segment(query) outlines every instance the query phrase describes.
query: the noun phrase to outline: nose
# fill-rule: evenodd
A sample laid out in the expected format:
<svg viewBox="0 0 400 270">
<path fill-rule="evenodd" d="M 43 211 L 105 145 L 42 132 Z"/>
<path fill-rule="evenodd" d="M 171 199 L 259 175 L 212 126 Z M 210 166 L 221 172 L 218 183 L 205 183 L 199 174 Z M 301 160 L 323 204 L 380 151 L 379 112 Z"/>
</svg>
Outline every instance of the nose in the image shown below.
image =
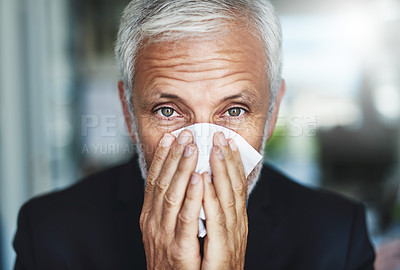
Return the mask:
<svg viewBox="0 0 400 270">
<path fill-rule="evenodd" d="M 192 96 L 192 101 L 190 105 L 191 109 L 191 114 L 190 121 L 191 122 L 186 124 L 207 123 L 216 124 L 216 123 L 218 119 L 217 111 L 217 107 L 215 103 L 212 99 L 208 94 L 200 95 L 196 94 Z"/>
<path fill-rule="evenodd" d="M 212 111 L 209 109 L 202 109 L 198 108 L 200 109 L 194 111 L 193 121 L 194 122 L 190 124 L 203 123 L 210 123 L 215 124 L 215 118 L 212 114 Z"/>
</svg>

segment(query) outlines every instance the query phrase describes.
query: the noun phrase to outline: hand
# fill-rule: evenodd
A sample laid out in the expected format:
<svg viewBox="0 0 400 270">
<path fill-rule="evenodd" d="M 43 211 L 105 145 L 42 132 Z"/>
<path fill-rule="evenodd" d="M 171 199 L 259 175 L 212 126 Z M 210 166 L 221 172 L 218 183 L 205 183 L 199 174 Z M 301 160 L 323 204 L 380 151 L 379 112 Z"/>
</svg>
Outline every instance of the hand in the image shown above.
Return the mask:
<svg viewBox="0 0 400 270">
<path fill-rule="evenodd" d="M 182 131 L 177 140 L 173 135 L 166 133 L 160 143 L 155 153 L 146 181 L 144 202 L 140 218 L 140 224 L 146 256 L 147 269 L 200 269 L 201 260 L 199 242 L 197 237 L 198 229 L 198 220 L 203 198 L 203 183 L 201 175 L 194 173 L 197 161 L 198 152 L 197 147 L 193 143 L 193 137 L 190 131 Z"/>
<path fill-rule="evenodd" d="M 247 180 L 245 176 L 241 159 L 237 146 L 233 140 L 229 140 L 229 145 L 222 132 L 219 132 L 214 135 L 213 142 L 214 145 L 210 157 L 211 170 L 213 174 L 213 181 L 208 173 L 203 173 L 204 183 L 204 207 L 206 218 L 206 222 L 207 234 L 204 240 L 204 257 L 202 263 L 202 269 L 244 269 L 245 254 L 247 245 L 248 227 L 248 223 L 246 207 L 247 193 Z"/>
</svg>

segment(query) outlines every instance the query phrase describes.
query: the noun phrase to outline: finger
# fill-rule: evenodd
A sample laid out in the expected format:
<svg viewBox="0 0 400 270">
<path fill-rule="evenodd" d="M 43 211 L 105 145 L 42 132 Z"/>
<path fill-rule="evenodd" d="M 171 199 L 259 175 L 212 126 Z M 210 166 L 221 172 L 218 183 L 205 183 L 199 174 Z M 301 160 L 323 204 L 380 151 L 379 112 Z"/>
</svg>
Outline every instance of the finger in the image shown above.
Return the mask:
<svg viewBox="0 0 400 270">
<path fill-rule="evenodd" d="M 231 138 L 227 139 L 228 142 L 232 151 L 237 167 L 242 178 L 242 179 L 247 177 L 246 176 L 244 170 L 243 164 L 240 152 L 239 153 L 238 147 L 234 138 Z"/>
<path fill-rule="evenodd" d="M 153 195 L 153 210 L 157 216 L 161 218 L 162 205 L 164 200 L 164 195 L 167 190 L 172 179 L 175 173 L 179 163 L 183 155 L 183 152 L 187 144 L 192 143 L 193 139 L 192 133 L 188 130 L 183 130 L 180 134 L 175 142 L 171 147 L 167 157 L 163 165 L 155 184 Z"/>
<path fill-rule="evenodd" d="M 175 230 L 176 224 L 177 216 L 182 206 L 188 184 L 192 174 L 194 171 L 197 163 L 198 155 L 198 151 L 196 145 L 192 144 L 188 144 L 185 148 L 183 155 L 180 161 L 175 174 L 174 175 L 169 186 L 169 187 L 164 196 L 163 212 L 162 213 L 161 223 L 165 225 L 167 231 L 171 231 Z"/>
<path fill-rule="evenodd" d="M 221 233 L 226 228 L 226 224 L 225 215 L 222 209 L 215 190 L 213 183 L 212 183 L 210 174 L 206 171 L 203 175 L 204 189 L 203 203 L 206 219 L 206 225 L 208 238 L 215 239 L 217 240 L 223 238 L 223 234 L 222 236 Z"/>
<path fill-rule="evenodd" d="M 231 183 L 232 188 L 234 192 L 234 195 L 236 203 L 236 209 L 237 213 L 242 213 L 246 206 L 247 194 L 247 181 L 245 177 L 243 177 L 239 169 L 244 167 L 241 163 L 240 154 L 238 150 L 237 146 L 233 139 L 226 140 L 224 133 L 219 132 L 214 135 L 214 143 L 219 145 L 222 150 L 227 170 Z M 240 164 L 238 161 L 239 158 Z M 232 150 L 235 149 L 235 151 Z"/>
<path fill-rule="evenodd" d="M 247 191 L 244 187 L 245 182 L 245 177 L 242 176 L 240 169 L 243 169 L 243 165 L 241 163 L 240 154 L 236 144 L 232 138 L 226 140 L 225 136 L 222 132 L 218 132 L 214 137 L 214 144 L 219 146 L 224 156 L 224 160 L 226 164 L 228 174 L 231 181 L 231 185 L 235 194 L 236 200 L 242 201 L 246 197 L 244 193 Z M 235 151 L 231 148 L 234 147 Z"/>
<path fill-rule="evenodd" d="M 224 158 L 224 156 L 220 147 L 216 145 L 214 145 L 211 152 L 210 158 L 210 162 L 212 174 L 213 184 L 215 188 L 216 194 L 226 218 L 227 225 L 229 226 L 235 223 L 237 215 L 236 208 L 236 201 L 229 176 Z"/>
<path fill-rule="evenodd" d="M 201 175 L 193 173 L 191 177 L 190 182 L 187 188 L 185 200 L 183 204 L 182 208 L 178 216 L 176 230 L 176 241 L 179 246 L 182 247 L 187 243 L 193 244 L 189 239 L 195 240 L 197 243 L 198 226 L 198 222 L 203 196 L 203 181 Z"/>
<path fill-rule="evenodd" d="M 239 167 L 236 161 L 236 158 L 230 145 L 226 139 L 224 134 L 221 132 L 217 132 L 213 142 L 218 145 L 222 151 L 224 158 L 228 174 L 231 181 L 231 185 L 233 189 L 236 200 L 243 201 L 246 197 L 246 191 L 244 187 L 245 182 L 243 177 L 242 179 L 239 169 Z M 230 139 L 231 142 L 233 146 L 237 146 L 234 142 L 232 143 L 232 139 Z M 237 148 L 235 153 L 238 153 Z"/>
<path fill-rule="evenodd" d="M 171 146 L 175 140 L 175 136 L 166 132 L 163 137 L 160 141 L 155 153 L 150 167 L 147 175 L 145 189 L 144 201 L 143 206 L 143 210 L 149 211 L 153 196 L 153 192 L 155 184 L 156 179 L 158 176 L 165 160 L 168 155 Z"/>
<path fill-rule="evenodd" d="M 240 211 L 244 210 L 246 204 L 247 198 L 248 184 L 246 179 L 240 154 L 236 143 L 234 139 L 230 138 L 228 141 L 231 151 L 233 158 L 232 162 L 227 162 L 227 166 L 229 174 L 231 178 L 232 185 L 236 198 L 237 205 L 237 209 L 240 213 Z"/>
</svg>

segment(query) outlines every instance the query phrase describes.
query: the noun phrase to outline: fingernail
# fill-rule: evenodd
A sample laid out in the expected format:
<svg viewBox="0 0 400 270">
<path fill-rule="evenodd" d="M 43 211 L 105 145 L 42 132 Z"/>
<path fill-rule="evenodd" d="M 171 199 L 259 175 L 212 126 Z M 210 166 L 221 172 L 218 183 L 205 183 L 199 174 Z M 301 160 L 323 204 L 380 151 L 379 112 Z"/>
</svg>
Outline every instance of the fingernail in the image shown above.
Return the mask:
<svg viewBox="0 0 400 270">
<path fill-rule="evenodd" d="M 199 181 L 199 175 L 197 173 L 193 173 L 191 177 L 190 183 L 193 185 L 197 184 Z"/>
<path fill-rule="evenodd" d="M 215 148 L 214 146 L 214 151 L 215 151 L 217 155 L 220 160 L 223 160 L 224 158 L 222 151 L 217 145 Z"/>
<path fill-rule="evenodd" d="M 232 137 L 231 140 L 229 142 L 230 146 L 233 151 L 237 151 L 238 149 L 237 145 Z"/>
<path fill-rule="evenodd" d="M 175 138 L 174 136 L 168 133 L 165 133 L 162 139 L 161 143 L 163 147 L 167 147 L 166 148 L 171 146 Z"/>
<path fill-rule="evenodd" d="M 187 145 L 185 148 L 184 152 L 184 156 L 187 157 L 191 156 L 193 154 L 194 150 L 194 146 L 192 145 Z"/>
<path fill-rule="evenodd" d="M 185 144 L 189 142 L 191 134 L 189 131 L 184 130 L 184 131 L 181 132 L 178 138 L 178 143 L 181 144 Z"/>
<path fill-rule="evenodd" d="M 227 141 L 224 134 L 221 132 L 218 134 L 219 143 L 223 146 L 227 146 Z"/>
<path fill-rule="evenodd" d="M 211 181 L 211 177 L 209 173 L 207 171 L 205 174 L 205 178 L 208 183 L 209 183 L 213 182 Z"/>
</svg>

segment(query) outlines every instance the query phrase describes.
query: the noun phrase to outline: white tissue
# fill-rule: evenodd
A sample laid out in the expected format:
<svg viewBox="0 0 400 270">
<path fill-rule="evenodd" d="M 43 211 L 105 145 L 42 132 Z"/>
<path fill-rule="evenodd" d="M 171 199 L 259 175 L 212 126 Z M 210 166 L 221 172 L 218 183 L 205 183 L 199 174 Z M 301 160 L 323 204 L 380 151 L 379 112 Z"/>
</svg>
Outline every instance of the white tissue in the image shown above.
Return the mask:
<svg viewBox="0 0 400 270">
<path fill-rule="evenodd" d="M 200 174 L 207 171 L 211 174 L 211 170 L 209 161 L 212 145 L 213 147 L 213 135 L 217 132 L 223 132 L 226 138 L 233 138 L 238 147 L 239 152 L 241 156 L 243 166 L 246 177 L 247 177 L 262 158 L 262 156 L 242 137 L 237 133 L 232 130 L 226 128 L 218 125 L 207 123 L 199 123 L 176 130 L 171 133 L 177 137 L 183 130 L 187 129 L 191 131 L 194 137 L 194 142 L 198 148 L 198 160 L 195 171 Z M 204 223 L 206 219 L 203 207 L 202 206 L 199 217 L 199 229 L 198 236 L 203 238 L 206 234 L 206 230 Z"/>
</svg>

